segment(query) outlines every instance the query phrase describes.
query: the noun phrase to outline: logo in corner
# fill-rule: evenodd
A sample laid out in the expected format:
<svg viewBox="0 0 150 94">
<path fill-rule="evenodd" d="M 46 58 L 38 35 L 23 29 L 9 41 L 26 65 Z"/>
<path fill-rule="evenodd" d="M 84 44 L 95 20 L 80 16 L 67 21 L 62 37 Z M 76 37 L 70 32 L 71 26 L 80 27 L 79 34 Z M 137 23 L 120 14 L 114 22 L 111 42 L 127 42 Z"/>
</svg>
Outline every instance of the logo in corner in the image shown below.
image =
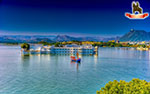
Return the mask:
<svg viewBox="0 0 150 94">
<path fill-rule="evenodd" d="M 127 18 L 132 19 L 144 19 L 148 17 L 149 15 L 149 13 L 148 12 L 144 13 L 143 12 L 143 8 L 141 8 L 140 4 L 137 0 L 136 3 L 134 0 L 131 5 L 132 9 L 132 13 L 130 13 L 126 12 L 125 15 Z"/>
</svg>

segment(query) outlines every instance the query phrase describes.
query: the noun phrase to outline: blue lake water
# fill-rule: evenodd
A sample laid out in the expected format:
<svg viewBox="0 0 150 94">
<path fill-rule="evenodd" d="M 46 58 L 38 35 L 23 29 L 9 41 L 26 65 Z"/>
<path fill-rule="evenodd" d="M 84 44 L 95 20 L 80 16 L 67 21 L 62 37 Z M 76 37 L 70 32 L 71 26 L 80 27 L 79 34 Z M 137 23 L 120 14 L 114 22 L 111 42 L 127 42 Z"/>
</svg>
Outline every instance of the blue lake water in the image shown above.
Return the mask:
<svg viewBox="0 0 150 94">
<path fill-rule="evenodd" d="M 133 79 L 131 78 L 138 78 L 150 81 L 150 52 L 148 51 L 139 51 L 132 49 L 134 48 L 129 49 L 121 48 L 99 48 L 99 55 L 97 56 L 84 56 L 80 57 L 82 58 L 81 64 L 73 63 L 70 62 L 70 56 L 66 55 L 35 55 L 22 57 L 20 51 L 20 47 L 18 46 L 0 46 L 0 94 L 96 94 L 96 91 L 103 87 L 107 82 L 115 80 L 124 80 L 129 81 Z"/>
</svg>

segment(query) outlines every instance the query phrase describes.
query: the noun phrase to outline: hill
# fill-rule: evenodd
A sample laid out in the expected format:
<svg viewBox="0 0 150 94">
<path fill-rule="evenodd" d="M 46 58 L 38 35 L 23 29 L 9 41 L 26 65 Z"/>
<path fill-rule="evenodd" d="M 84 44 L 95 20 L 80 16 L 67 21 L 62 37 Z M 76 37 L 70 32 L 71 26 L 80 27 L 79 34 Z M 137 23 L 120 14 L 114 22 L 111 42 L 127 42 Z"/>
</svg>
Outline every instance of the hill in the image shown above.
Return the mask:
<svg viewBox="0 0 150 94">
<path fill-rule="evenodd" d="M 123 41 L 132 41 L 136 42 L 141 41 L 150 41 L 150 32 L 147 32 L 143 30 L 131 30 L 131 31 L 119 38 L 121 39 L 118 40 Z"/>
<path fill-rule="evenodd" d="M 52 40 L 57 42 L 70 41 L 74 41 L 72 40 L 77 41 L 106 41 L 113 40 L 117 40 L 120 38 L 118 37 L 112 37 L 108 38 L 100 37 L 73 37 L 65 35 L 59 35 L 57 36 Z"/>
</svg>

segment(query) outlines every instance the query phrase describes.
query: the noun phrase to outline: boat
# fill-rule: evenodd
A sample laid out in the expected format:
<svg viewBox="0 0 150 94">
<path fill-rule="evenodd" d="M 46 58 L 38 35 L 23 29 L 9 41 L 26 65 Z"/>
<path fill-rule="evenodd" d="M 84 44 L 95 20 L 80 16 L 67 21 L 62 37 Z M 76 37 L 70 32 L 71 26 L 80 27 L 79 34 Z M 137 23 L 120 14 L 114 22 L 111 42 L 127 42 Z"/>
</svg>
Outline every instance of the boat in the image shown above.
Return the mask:
<svg viewBox="0 0 150 94">
<path fill-rule="evenodd" d="M 77 60 L 75 56 L 72 56 L 70 57 L 72 62 L 76 62 L 80 63 L 81 59 L 80 57 L 79 59 L 79 54 L 77 52 L 76 57 L 77 55 Z"/>
</svg>

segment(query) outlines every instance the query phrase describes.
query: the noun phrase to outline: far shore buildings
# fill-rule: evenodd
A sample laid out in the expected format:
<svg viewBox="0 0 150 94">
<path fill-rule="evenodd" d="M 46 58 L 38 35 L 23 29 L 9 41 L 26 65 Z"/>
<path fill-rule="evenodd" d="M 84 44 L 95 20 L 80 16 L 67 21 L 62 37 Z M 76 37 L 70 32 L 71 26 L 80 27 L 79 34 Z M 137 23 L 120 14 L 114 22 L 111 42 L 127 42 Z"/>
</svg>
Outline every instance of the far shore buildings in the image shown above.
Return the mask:
<svg viewBox="0 0 150 94">
<path fill-rule="evenodd" d="M 97 54 L 98 48 L 99 47 L 94 47 L 91 45 L 77 45 L 74 44 L 70 45 L 66 45 L 63 47 L 48 46 L 36 45 L 31 45 L 29 52 L 27 52 L 22 49 L 22 53 L 24 54 L 28 54 L 26 53 L 31 54 L 74 54 L 78 53 L 82 55 L 90 55 Z"/>
</svg>

